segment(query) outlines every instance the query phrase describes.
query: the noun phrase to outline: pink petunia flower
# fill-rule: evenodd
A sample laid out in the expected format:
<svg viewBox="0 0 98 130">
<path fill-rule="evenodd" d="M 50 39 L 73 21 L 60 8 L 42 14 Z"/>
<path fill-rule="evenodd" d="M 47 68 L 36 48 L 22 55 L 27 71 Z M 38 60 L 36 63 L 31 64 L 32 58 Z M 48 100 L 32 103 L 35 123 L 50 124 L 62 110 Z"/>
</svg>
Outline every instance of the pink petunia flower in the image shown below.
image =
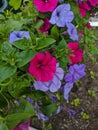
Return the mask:
<svg viewBox="0 0 98 130">
<path fill-rule="evenodd" d="M 29 119 L 28 121 L 24 122 L 21 123 L 16 126 L 13 130 L 29 130 L 30 123 Z"/>
<path fill-rule="evenodd" d="M 44 53 L 46 54 L 41 53 L 37 53 L 34 57 L 30 62 L 30 67 L 29 65 L 28 71 L 31 75 L 36 77 L 39 81 L 46 82 L 53 79 L 56 69 L 56 58 L 52 57 L 49 52 Z"/>
<path fill-rule="evenodd" d="M 19 130 L 18 127 L 16 127 L 12 130 Z"/>
<path fill-rule="evenodd" d="M 85 27 L 89 29 L 91 29 L 91 27 L 90 23 L 86 23 L 88 24 L 84 24 L 84 28 Z"/>
<path fill-rule="evenodd" d="M 83 54 L 83 50 L 81 49 L 79 49 L 78 44 L 77 42 L 69 42 L 68 45 L 68 49 L 72 51 L 71 52 L 68 56 L 68 57 L 71 62 L 71 64 L 75 64 L 82 61 Z"/>
<path fill-rule="evenodd" d="M 87 10 L 88 12 L 91 8 L 88 4 L 87 2 L 83 2 L 79 4 L 79 10 L 82 17 L 85 17 Z"/>
<path fill-rule="evenodd" d="M 49 19 L 47 17 L 44 21 L 44 23 L 40 28 L 41 33 L 43 33 L 47 31 L 50 27 Z"/>
<path fill-rule="evenodd" d="M 88 0 L 91 6 L 95 7 L 98 3 L 98 0 Z"/>
<path fill-rule="evenodd" d="M 34 0 L 34 4 L 39 12 L 52 12 L 54 10 L 58 3 L 58 0 Z"/>
</svg>

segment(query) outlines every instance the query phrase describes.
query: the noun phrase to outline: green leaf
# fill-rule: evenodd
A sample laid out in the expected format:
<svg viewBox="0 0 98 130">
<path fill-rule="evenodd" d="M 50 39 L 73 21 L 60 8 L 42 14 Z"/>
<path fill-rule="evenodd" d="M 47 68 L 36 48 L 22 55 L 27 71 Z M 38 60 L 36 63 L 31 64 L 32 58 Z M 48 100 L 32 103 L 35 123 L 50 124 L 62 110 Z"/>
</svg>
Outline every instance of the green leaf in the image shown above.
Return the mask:
<svg viewBox="0 0 98 130">
<path fill-rule="evenodd" d="M 57 109 L 57 104 L 48 104 L 50 105 L 44 106 L 43 105 L 42 110 L 45 115 L 49 116 L 55 113 Z"/>
<path fill-rule="evenodd" d="M 11 54 L 13 50 L 12 45 L 6 42 L 5 41 L 3 45 L 2 43 L 2 49 L 7 55 Z"/>
<path fill-rule="evenodd" d="M 18 10 L 20 8 L 22 0 L 10 0 L 9 3 L 10 7 L 11 6 L 16 10 Z"/>
<path fill-rule="evenodd" d="M 44 92 L 37 90 L 38 91 L 34 90 L 32 92 L 27 95 L 36 101 L 39 99 L 46 97 L 46 94 Z"/>
<path fill-rule="evenodd" d="M 51 34 L 54 39 L 58 39 L 59 37 L 59 31 L 56 25 L 54 26 L 53 26 L 51 30 Z"/>
<path fill-rule="evenodd" d="M 56 40 L 52 38 L 41 38 L 43 39 L 39 39 L 37 42 L 37 48 L 35 49 L 39 50 L 47 47 L 56 42 Z"/>
<path fill-rule="evenodd" d="M 29 46 L 29 41 L 25 38 L 22 39 L 14 42 L 13 45 L 15 46 L 19 49 L 24 50 L 28 49 L 30 45 Z"/>
<path fill-rule="evenodd" d="M 0 125 L 0 130 L 9 130 L 5 123 L 2 122 Z"/>
<path fill-rule="evenodd" d="M 67 44 L 65 40 L 63 39 L 62 39 L 59 44 L 58 47 L 60 49 L 66 49 L 67 51 Z"/>
<path fill-rule="evenodd" d="M 15 66 L 4 65 L 0 65 L 0 82 L 2 82 L 6 79 L 13 75 L 13 73 L 14 75 L 17 69 L 17 67 Z"/>
<path fill-rule="evenodd" d="M 14 97 L 17 98 L 24 94 L 26 87 L 30 86 L 30 84 L 29 80 L 28 80 L 25 78 L 19 77 L 19 79 L 18 77 L 16 81 L 16 79 L 14 80 L 13 81 L 9 86 L 8 89 L 9 93 Z"/>
<path fill-rule="evenodd" d="M 21 105 L 23 106 L 17 107 L 16 112 L 14 112 L 14 114 L 7 115 L 5 119 L 6 121 L 6 123 L 9 129 L 12 130 L 16 125 L 22 121 L 24 121 L 28 119 L 35 114 L 35 111 L 32 105 L 33 104 L 28 103 L 30 102 L 24 101 L 24 104 L 23 101 Z"/>
<path fill-rule="evenodd" d="M 17 61 L 17 66 L 20 67 L 24 66 L 25 65 L 32 59 L 36 52 L 34 51 L 36 50 L 28 50 L 30 49 L 23 51 L 22 52 L 18 52 L 16 53 Z"/>
<path fill-rule="evenodd" d="M 39 20 L 36 25 L 35 28 L 38 29 L 42 26 L 44 22 L 42 21 L 44 20 Z"/>
</svg>

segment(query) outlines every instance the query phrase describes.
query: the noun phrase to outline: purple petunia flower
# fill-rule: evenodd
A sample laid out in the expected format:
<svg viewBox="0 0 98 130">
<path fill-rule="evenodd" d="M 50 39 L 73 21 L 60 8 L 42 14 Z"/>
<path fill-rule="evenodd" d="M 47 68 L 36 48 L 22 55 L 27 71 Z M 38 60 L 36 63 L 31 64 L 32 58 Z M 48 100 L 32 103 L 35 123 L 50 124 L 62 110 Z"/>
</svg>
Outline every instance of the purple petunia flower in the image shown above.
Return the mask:
<svg viewBox="0 0 98 130">
<path fill-rule="evenodd" d="M 85 0 L 77 0 L 75 1 L 79 4 Z"/>
<path fill-rule="evenodd" d="M 68 23 L 67 25 L 68 29 L 67 31 L 70 37 L 74 42 L 75 40 L 78 41 L 78 34 L 76 28 L 72 23 Z"/>
<path fill-rule="evenodd" d="M 60 3 L 65 1 L 63 0 L 58 0 Z"/>
<path fill-rule="evenodd" d="M 59 114 L 63 108 L 62 106 L 58 106 L 58 108 L 56 114 Z"/>
<path fill-rule="evenodd" d="M 26 100 L 32 104 L 34 103 L 34 100 L 32 98 L 26 97 Z"/>
<path fill-rule="evenodd" d="M 73 20 L 74 16 L 73 12 L 71 11 L 70 10 L 70 4 L 62 4 L 60 5 L 54 10 L 50 19 L 50 23 L 53 24 L 55 24 L 59 27 L 65 27 L 67 23 L 71 22 Z"/>
<path fill-rule="evenodd" d="M 79 64 L 75 64 L 69 67 L 69 73 L 67 73 L 65 77 L 65 81 L 70 83 L 74 83 L 78 80 L 84 76 L 85 76 L 86 72 L 84 71 L 85 69 L 85 65 L 83 64 L 77 65 Z"/>
<path fill-rule="evenodd" d="M 47 82 L 35 81 L 34 82 L 34 86 L 36 90 L 40 90 L 45 92 L 46 91 L 50 90 L 52 92 L 57 92 L 58 90 L 61 86 L 61 80 L 62 80 L 64 76 L 64 72 L 62 68 L 59 67 L 59 64 L 57 64 L 56 69 L 55 75 L 54 75 L 53 79 Z"/>
<path fill-rule="evenodd" d="M 38 119 L 44 120 L 42 121 L 48 120 L 48 117 L 43 114 L 40 112 L 38 112 Z"/>
<path fill-rule="evenodd" d="M 64 94 L 64 98 L 67 100 L 68 100 L 69 94 L 71 90 L 73 87 L 73 83 L 68 82 L 68 83 L 65 84 L 63 90 Z"/>
<path fill-rule="evenodd" d="M 69 109 L 68 111 L 70 116 L 72 116 L 72 117 L 76 115 L 76 111 L 75 110 Z"/>
<path fill-rule="evenodd" d="M 47 92 L 46 93 L 55 104 L 58 100 L 56 96 L 50 92 L 49 91 Z"/>
<path fill-rule="evenodd" d="M 29 32 L 27 31 L 14 31 L 10 34 L 9 39 L 11 44 L 12 43 L 18 40 L 20 40 L 24 38 L 29 39 L 30 37 Z"/>
</svg>

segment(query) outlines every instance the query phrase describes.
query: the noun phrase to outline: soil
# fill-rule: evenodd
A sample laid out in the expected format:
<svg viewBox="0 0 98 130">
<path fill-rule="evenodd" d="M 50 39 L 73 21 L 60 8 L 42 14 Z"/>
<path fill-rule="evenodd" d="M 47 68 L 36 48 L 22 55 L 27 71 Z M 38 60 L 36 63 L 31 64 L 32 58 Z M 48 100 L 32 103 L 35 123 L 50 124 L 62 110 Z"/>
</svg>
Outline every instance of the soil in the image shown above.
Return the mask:
<svg viewBox="0 0 98 130">
<path fill-rule="evenodd" d="M 50 129 L 47 128 L 43 130 L 98 130 L 98 55 L 96 55 L 96 62 L 94 63 L 91 61 L 86 61 L 86 73 L 87 73 L 85 77 L 80 80 L 79 84 L 73 88 L 70 94 L 69 99 L 69 103 L 66 102 L 65 101 L 64 105 L 71 109 L 75 110 L 76 111 L 76 115 L 74 116 L 73 117 L 68 114 L 68 112 L 64 111 L 62 111 L 58 114 L 50 118 L 48 122 L 47 121 L 47 125 L 50 124 L 52 125 L 52 128 Z M 80 100 L 80 104 L 77 106 L 72 106 L 70 103 L 74 98 L 79 98 Z M 38 130 L 42 130 L 41 127 L 42 127 L 41 123 L 37 121 L 33 121 L 32 124 L 34 127 L 40 129 Z M 83 119 L 82 115 L 81 117 L 81 112 L 87 113 L 89 115 L 89 119 Z M 97 96 L 93 96 L 95 97 L 89 95 L 88 92 L 89 89 L 94 91 L 96 95 Z M 94 77 L 91 77 L 90 72 L 91 71 L 95 72 L 94 73 Z"/>
</svg>

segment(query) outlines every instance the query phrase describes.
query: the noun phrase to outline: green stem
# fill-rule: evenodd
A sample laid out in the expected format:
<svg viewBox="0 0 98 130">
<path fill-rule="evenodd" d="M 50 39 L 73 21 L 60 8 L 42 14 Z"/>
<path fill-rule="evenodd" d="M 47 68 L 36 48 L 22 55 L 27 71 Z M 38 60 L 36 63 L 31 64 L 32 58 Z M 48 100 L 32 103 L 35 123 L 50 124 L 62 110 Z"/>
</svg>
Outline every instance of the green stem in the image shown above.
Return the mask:
<svg viewBox="0 0 98 130">
<path fill-rule="evenodd" d="M 0 91 L 1 96 L 6 100 L 8 106 L 8 110 L 10 108 L 10 104 L 8 100 L 5 95 L 1 92 Z"/>
<path fill-rule="evenodd" d="M 3 87 L 7 86 L 12 82 L 12 78 L 10 78 L 10 80 L 6 83 L 0 83 L 0 86 Z"/>
</svg>

